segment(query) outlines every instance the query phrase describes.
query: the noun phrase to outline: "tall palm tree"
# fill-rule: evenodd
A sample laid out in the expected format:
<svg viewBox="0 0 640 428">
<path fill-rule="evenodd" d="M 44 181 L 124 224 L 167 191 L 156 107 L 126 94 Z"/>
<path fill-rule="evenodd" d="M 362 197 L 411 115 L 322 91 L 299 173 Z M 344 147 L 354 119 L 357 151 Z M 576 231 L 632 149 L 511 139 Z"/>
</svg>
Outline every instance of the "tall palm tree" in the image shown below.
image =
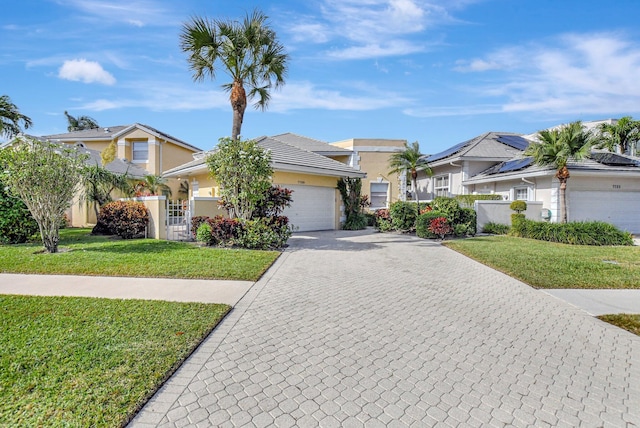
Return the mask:
<svg viewBox="0 0 640 428">
<path fill-rule="evenodd" d="M 69 132 L 76 131 L 86 130 L 91 129 L 95 129 L 100 128 L 96 120 L 88 116 L 80 116 L 76 117 L 72 116 L 66 111 L 63 111 L 66 117 L 68 122 L 68 126 L 67 128 Z"/>
<path fill-rule="evenodd" d="M 590 132 L 586 131 L 583 127 L 581 122 L 577 121 L 564 126 L 558 129 L 544 130 L 538 132 L 539 143 L 531 143 L 524 153 L 524 156 L 529 156 L 533 158 L 533 163 L 542 166 L 551 166 L 556 169 L 555 177 L 559 180 L 560 184 L 559 192 L 561 207 L 561 223 L 567 223 L 566 196 L 567 181 L 571 177 L 567 165 L 569 160 L 579 161 L 588 156 L 594 141 L 593 137 Z"/>
<path fill-rule="evenodd" d="M 6 95 L 2 95 L 0 98 L 0 135 L 10 139 L 22 132 L 22 128 L 20 124 L 21 121 L 25 130 L 32 126 L 32 122 L 30 118 L 20 113 L 18 107 L 12 103 L 10 97 Z"/>
<path fill-rule="evenodd" d="M 264 111 L 268 106 L 271 88 L 278 88 L 283 85 L 287 69 L 288 56 L 267 21 L 267 16 L 255 9 L 251 15 L 247 14 L 243 22 L 224 20 L 213 20 L 194 16 L 190 22 L 184 23 L 180 37 L 180 46 L 183 51 L 189 53 L 188 61 L 193 72 L 193 81 L 202 81 L 207 76 L 215 80 L 217 68 L 221 67 L 231 78 L 231 82 L 222 85 L 223 89 L 230 94 L 230 101 L 233 112 L 232 139 L 239 139 L 245 110 L 249 99 L 257 98 L 254 106 Z M 245 85 L 249 90 L 248 95 L 245 89 Z"/>
<path fill-rule="evenodd" d="M 432 172 L 425 157 L 421 154 L 418 141 L 415 141 L 410 145 L 405 142 L 404 146 L 404 150 L 394 153 L 390 156 L 389 163 L 390 170 L 389 173 L 406 174 L 410 175 L 412 189 L 415 201 L 418 203 L 418 210 L 419 208 L 419 198 L 417 184 L 418 171 L 424 171 L 428 176 L 432 175 Z"/>
<path fill-rule="evenodd" d="M 112 201 L 112 194 L 115 190 L 127 196 L 133 193 L 133 187 L 130 181 L 128 174 L 116 174 L 97 164 L 86 167 L 85 172 L 82 178 L 83 198 L 93 205 L 97 218 L 101 206 Z"/>
<path fill-rule="evenodd" d="M 640 138 L 640 121 L 633 120 L 631 116 L 625 116 L 620 119 L 614 124 L 602 123 L 599 128 L 601 141 L 597 146 L 599 148 L 604 148 L 612 152 L 617 150 L 621 153 L 629 153 L 634 155 L 636 145 Z"/>
</svg>

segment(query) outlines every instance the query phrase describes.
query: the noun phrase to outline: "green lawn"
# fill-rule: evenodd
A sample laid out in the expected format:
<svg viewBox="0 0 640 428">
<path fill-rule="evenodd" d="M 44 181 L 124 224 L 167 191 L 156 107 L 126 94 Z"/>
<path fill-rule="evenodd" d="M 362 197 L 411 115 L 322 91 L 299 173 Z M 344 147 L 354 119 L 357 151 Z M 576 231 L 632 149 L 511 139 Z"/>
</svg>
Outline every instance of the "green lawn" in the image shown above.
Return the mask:
<svg viewBox="0 0 640 428">
<path fill-rule="evenodd" d="M 640 336 L 640 314 L 617 314 L 613 315 L 605 315 L 596 317 L 608 323 L 615 325 L 628 331 L 635 334 Z"/>
<path fill-rule="evenodd" d="M 230 309 L 226 305 L 130 300 L 58 297 L 38 297 L 5 295 L 0 297 L 0 426 L 26 426 L 115 427 L 127 422 L 147 399 L 193 350 Z"/>
<path fill-rule="evenodd" d="M 256 281 L 267 270 L 280 254 L 276 251 L 259 251 L 204 247 L 189 243 L 164 241 L 147 239 L 125 240 L 102 236 L 90 236 L 90 229 L 63 229 L 61 233 L 60 252 L 55 254 L 44 253 L 40 242 L 30 244 L 0 245 L 0 272 L 10 273 L 55 274 L 144 277 L 185 278 L 196 279 L 223 279 Z"/>
<path fill-rule="evenodd" d="M 640 288 L 640 247 L 634 246 L 605 247 L 599 246 L 582 246 L 550 243 L 543 241 L 505 236 L 483 236 L 474 238 L 444 242 L 446 246 L 484 264 L 503 272 L 536 288 L 622 289 Z"/>
</svg>

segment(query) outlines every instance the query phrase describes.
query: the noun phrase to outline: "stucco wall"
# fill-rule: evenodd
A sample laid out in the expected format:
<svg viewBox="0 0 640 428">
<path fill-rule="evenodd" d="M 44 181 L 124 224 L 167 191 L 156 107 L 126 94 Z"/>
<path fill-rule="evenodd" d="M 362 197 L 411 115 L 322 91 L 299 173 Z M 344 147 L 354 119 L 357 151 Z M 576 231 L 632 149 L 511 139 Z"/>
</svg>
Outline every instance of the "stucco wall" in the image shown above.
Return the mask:
<svg viewBox="0 0 640 428">
<path fill-rule="evenodd" d="M 484 225 L 490 222 L 501 224 L 511 225 L 511 214 L 515 213 L 510 208 L 511 201 L 479 201 L 474 202 L 477 215 L 477 229 L 479 232 L 483 230 Z M 542 202 L 530 201 L 527 204 L 527 209 L 524 213 L 526 218 L 532 220 L 541 221 Z"/>
</svg>

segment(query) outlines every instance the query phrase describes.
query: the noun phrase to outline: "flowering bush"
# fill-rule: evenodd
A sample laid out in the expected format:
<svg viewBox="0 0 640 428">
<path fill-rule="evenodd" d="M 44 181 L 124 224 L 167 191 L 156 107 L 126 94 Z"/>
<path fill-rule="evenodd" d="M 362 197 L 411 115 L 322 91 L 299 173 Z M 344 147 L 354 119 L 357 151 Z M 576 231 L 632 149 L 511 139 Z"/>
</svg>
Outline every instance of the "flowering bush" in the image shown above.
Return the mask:
<svg viewBox="0 0 640 428">
<path fill-rule="evenodd" d="M 419 214 L 425 214 L 425 213 L 433 211 L 433 209 L 429 204 L 422 209 L 420 210 Z"/>
<path fill-rule="evenodd" d="M 379 209 L 374 212 L 375 220 L 375 226 L 378 231 L 383 232 L 391 231 L 393 229 L 389 209 Z"/>
<path fill-rule="evenodd" d="M 452 228 L 445 217 L 438 217 L 431 220 L 428 230 L 432 233 L 440 237 L 440 239 L 444 239 L 445 235 L 446 235 L 452 232 Z"/>
<path fill-rule="evenodd" d="M 149 219 L 148 211 L 143 203 L 134 201 L 115 201 L 106 204 L 101 208 L 96 225 L 91 233 L 114 234 L 126 239 L 145 237 L 145 232 Z"/>
<path fill-rule="evenodd" d="M 194 237 L 198 242 L 202 242 L 208 245 L 216 245 L 229 246 L 234 245 L 242 229 L 242 224 L 240 220 L 236 219 L 230 219 L 219 215 L 212 218 L 204 216 L 199 216 L 192 218 L 192 224 L 191 231 Z"/>
</svg>

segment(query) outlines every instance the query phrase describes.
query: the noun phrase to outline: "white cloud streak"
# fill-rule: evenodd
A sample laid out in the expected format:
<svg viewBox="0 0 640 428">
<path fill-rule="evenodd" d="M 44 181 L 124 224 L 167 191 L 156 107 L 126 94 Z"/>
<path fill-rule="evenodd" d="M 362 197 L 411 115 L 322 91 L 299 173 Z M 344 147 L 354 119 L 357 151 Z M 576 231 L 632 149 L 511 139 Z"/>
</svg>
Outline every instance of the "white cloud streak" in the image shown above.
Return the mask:
<svg viewBox="0 0 640 428">
<path fill-rule="evenodd" d="M 579 116 L 583 114 L 612 115 L 640 112 L 640 86 L 636 83 L 640 66 L 640 46 L 621 35 L 609 33 L 590 34 L 566 34 L 545 43 L 533 43 L 520 47 L 509 47 L 490 53 L 483 57 L 459 61 L 453 70 L 466 73 L 476 73 L 483 78 L 479 83 L 467 89 L 470 96 L 483 101 L 472 107 L 427 107 L 407 111 L 408 114 L 424 117 L 511 112 L 529 112 L 545 115 Z"/>
<path fill-rule="evenodd" d="M 88 61 L 85 59 L 75 59 L 71 60 L 65 61 L 59 70 L 58 77 L 65 80 L 76 81 L 80 81 L 86 83 L 98 83 L 106 85 L 112 85 L 116 83 L 115 77 L 104 69 L 98 62 Z"/>
<path fill-rule="evenodd" d="M 168 11 L 161 7 L 161 3 L 151 0 L 65 0 L 57 2 L 64 6 L 70 7 L 85 14 L 86 16 L 98 19 L 105 22 L 117 22 L 137 27 L 164 25 L 175 18 Z"/>
</svg>

